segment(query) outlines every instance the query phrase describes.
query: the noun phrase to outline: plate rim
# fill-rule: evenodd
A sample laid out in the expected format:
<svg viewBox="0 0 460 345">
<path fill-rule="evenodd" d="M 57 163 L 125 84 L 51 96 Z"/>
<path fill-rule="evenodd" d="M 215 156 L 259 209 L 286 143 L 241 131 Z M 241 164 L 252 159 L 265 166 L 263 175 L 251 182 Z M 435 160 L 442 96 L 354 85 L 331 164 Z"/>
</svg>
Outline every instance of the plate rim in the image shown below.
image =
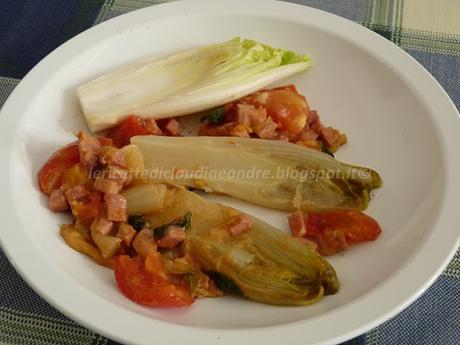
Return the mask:
<svg viewBox="0 0 460 345">
<path fill-rule="evenodd" d="M 78 292 L 79 298 L 74 301 L 69 299 L 66 290 L 75 286 L 73 279 L 62 275 L 50 258 L 40 257 L 41 263 L 52 265 L 36 268 L 37 259 L 29 260 L 22 245 L 26 242 L 29 246 L 23 247 L 39 249 L 27 236 L 22 237 L 17 233 L 2 230 L 1 247 L 16 270 L 39 295 L 61 312 L 81 324 L 112 339 L 127 343 L 147 344 L 150 337 L 143 335 L 146 326 L 154 327 L 158 337 L 168 337 L 171 344 L 181 342 L 185 339 L 212 343 L 216 341 L 231 344 L 244 336 L 246 340 L 256 343 L 270 339 L 277 341 L 281 335 L 290 335 L 290 340 L 304 343 L 301 336 L 308 328 L 312 330 L 325 322 L 335 325 L 324 335 L 311 333 L 309 338 L 316 344 L 327 344 L 341 342 L 361 334 L 385 321 L 406 307 L 422 294 L 440 274 L 454 255 L 460 242 L 460 235 L 454 230 L 455 200 L 454 190 L 460 190 L 460 182 L 455 182 L 455 176 L 460 174 L 460 163 L 454 159 L 455 146 L 460 147 L 459 113 L 446 92 L 428 71 L 406 52 L 377 34 L 349 20 L 327 12 L 302 5 L 277 1 L 255 1 L 250 4 L 243 0 L 197 0 L 193 1 L 179 1 L 156 5 L 133 11 L 91 27 L 58 47 L 33 68 L 22 80 L 4 104 L 0 113 L 0 132 L 5 135 L 0 136 L 0 155 L 9 158 L 12 154 L 11 148 L 14 131 L 5 132 L 4 128 L 10 128 L 20 123 L 20 117 L 14 115 L 27 105 L 22 100 L 37 90 L 50 67 L 64 63 L 68 55 L 112 36 L 116 30 L 123 30 L 159 18 L 187 13 L 192 14 L 244 13 L 243 9 L 253 14 L 263 9 L 259 16 L 289 19 L 305 23 L 305 18 L 313 16 L 336 25 L 328 27 L 325 23 L 323 29 L 341 37 L 340 27 L 351 34 L 346 38 L 373 55 L 379 50 L 379 59 L 393 70 L 420 95 L 429 95 L 433 97 L 427 107 L 443 114 L 442 133 L 447 135 L 442 140 L 445 156 L 446 187 L 439 218 L 427 238 L 397 272 L 392 273 L 384 282 L 357 300 L 314 318 L 276 326 L 248 329 L 199 328 L 169 323 L 144 316 L 115 305 L 81 288 Z M 413 273 L 414 263 L 422 264 L 426 271 L 400 290 L 398 296 L 391 299 L 391 305 L 380 310 L 365 303 L 384 294 L 385 290 L 394 292 L 399 277 Z M 4 213 L 6 218 L 4 229 L 11 228 L 19 223 L 16 211 L 8 201 L 12 196 L 11 186 L 7 182 L 14 172 L 8 167 L 0 170 L 0 189 L 6 192 L 0 198 L 8 211 Z M 431 240 L 437 228 L 446 227 L 450 224 L 452 228 L 445 228 L 444 233 L 451 236 L 450 241 L 444 241 L 442 248 L 432 248 Z M 119 313 L 129 314 L 133 321 L 129 335 L 124 332 L 125 328 Z M 104 307 L 102 314 L 85 307 L 95 303 Z M 56 287 L 49 292 L 49 278 L 55 274 L 58 281 L 52 280 Z M 358 310 L 361 314 L 352 318 L 344 318 L 348 313 Z M 435 254 L 436 261 L 422 254 L 427 250 Z M 108 323 L 100 316 L 109 314 L 115 316 Z M 174 332 L 175 341 L 169 338 L 170 332 Z M 372 48 L 366 47 L 365 42 L 372 42 Z"/>
</svg>

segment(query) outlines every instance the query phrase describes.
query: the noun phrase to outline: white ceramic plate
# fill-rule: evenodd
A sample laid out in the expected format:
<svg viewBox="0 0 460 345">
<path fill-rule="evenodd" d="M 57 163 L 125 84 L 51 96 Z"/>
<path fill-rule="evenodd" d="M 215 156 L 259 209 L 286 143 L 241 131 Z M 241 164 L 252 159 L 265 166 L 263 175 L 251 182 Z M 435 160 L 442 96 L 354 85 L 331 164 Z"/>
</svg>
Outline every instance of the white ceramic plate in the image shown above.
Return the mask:
<svg viewBox="0 0 460 345">
<path fill-rule="evenodd" d="M 459 176 L 460 121 L 456 109 L 440 86 L 419 64 L 396 46 L 370 31 L 344 19 L 310 8 L 280 2 L 216 1 L 176 2 L 144 9 L 116 18 L 87 31 L 66 43 L 48 56 L 25 77 L 4 106 L 0 118 L 0 155 L 4 163 L 0 173 L 2 221 L 1 232 L 2 245 L 15 267 L 35 290 L 61 311 L 96 331 L 125 343 L 150 344 L 160 339 L 167 344 L 234 344 L 242 338 L 246 344 L 322 344 L 339 342 L 362 333 L 398 312 L 422 293 L 443 269 L 457 247 L 459 237 L 455 197 L 460 189 Z M 313 64 L 311 70 L 286 82 L 294 82 L 327 123 L 342 129 L 348 134 L 349 142 L 337 155 L 340 160 L 373 167 L 383 175 L 384 187 L 377 191 L 368 211 L 383 226 L 383 234 L 376 242 L 353 247 L 344 254 L 330 257 L 342 283 L 341 291 L 309 307 L 275 307 L 235 298 L 198 300 L 191 308 L 165 310 L 144 308 L 129 301 L 117 290 L 112 274 L 69 248 L 58 235 L 58 225 L 67 219 L 49 212 L 36 184 L 36 171 L 52 151 L 72 139 L 72 132 L 84 126 L 75 95 L 76 86 L 106 71 L 144 56 L 228 39 L 236 35 L 253 38 L 273 45 L 311 54 Z M 225 199 L 221 199 L 286 229 L 287 225 L 284 214 Z"/>
</svg>

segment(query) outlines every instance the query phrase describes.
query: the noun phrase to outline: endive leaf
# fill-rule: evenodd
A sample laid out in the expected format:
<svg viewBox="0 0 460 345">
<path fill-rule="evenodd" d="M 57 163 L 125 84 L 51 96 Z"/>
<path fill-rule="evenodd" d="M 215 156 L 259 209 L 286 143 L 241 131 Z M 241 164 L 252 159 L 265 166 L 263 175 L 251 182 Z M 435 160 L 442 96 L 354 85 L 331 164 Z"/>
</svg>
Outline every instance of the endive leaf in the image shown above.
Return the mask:
<svg viewBox="0 0 460 345">
<path fill-rule="evenodd" d="M 268 46 L 255 41 L 237 37 L 226 42 L 187 50 L 162 58 L 152 57 L 127 66 L 78 87 L 78 95 L 85 118 L 90 129 L 96 131 L 112 127 L 131 114 L 158 119 L 189 114 L 212 108 L 242 97 L 278 80 L 307 69 L 310 65 L 309 56 L 299 55 L 293 52 Z"/>
<path fill-rule="evenodd" d="M 370 199 L 370 190 L 380 187 L 382 182 L 377 172 L 367 168 L 355 166 L 343 163 L 322 152 L 286 142 L 250 138 L 206 137 L 177 137 L 137 136 L 130 141 L 139 148 L 144 157 L 146 171 L 144 177 L 153 181 L 164 182 L 178 186 L 194 187 L 210 192 L 226 194 L 256 204 L 280 210 L 293 211 L 300 209 L 304 211 L 322 211 L 334 209 L 362 210 L 366 208 Z"/>
<path fill-rule="evenodd" d="M 323 295 L 336 293 L 339 288 L 339 282 L 333 267 L 314 250 L 259 219 L 251 217 L 252 225 L 249 229 L 237 235 L 230 235 L 227 228 L 230 218 L 241 212 L 223 205 L 209 202 L 192 192 L 174 188 L 169 194 L 170 200 L 169 205 L 163 211 L 150 215 L 149 221 L 153 227 L 168 223 L 181 216 L 186 212 L 191 212 L 193 220 L 183 251 L 197 261 L 205 272 L 217 272 L 228 280 L 227 286 L 235 284 L 244 296 L 253 300 L 269 304 L 284 305 L 306 305 L 318 301 Z"/>
</svg>

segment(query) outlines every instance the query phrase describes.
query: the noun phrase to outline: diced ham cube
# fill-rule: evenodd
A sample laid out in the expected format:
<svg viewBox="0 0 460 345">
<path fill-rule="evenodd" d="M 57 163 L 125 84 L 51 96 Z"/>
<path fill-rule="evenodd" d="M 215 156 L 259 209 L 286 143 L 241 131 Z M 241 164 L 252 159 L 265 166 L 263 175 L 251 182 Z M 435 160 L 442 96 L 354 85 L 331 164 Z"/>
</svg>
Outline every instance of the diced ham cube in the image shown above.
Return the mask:
<svg viewBox="0 0 460 345">
<path fill-rule="evenodd" d="M 165 235 L 160 239 L 156 241 L 156 242 L 159 247 L 166 248 L 174 248 L 180 243 L 185 240 L 186 236 L 186 234 L 183 228 L 181 227 L 172 225 L 168 229 Z"/>
<path fill-rule="evenodd" d="M 96 232 L 103 235 L 109 235 L 112 233 L 113 227 L 113 222 L 104 217 L 97 217 L 91 224 L 90 228 L 92 232 Z"/>
<path fill-rule="evenodd" d="M 118 182 L 117 181 L 104 178 L 96 178 L 94 182 L 94 188 L 97 190 L 102 192 L 106 194 L 117 194 L 121 191 L 122 187 L 122 185 Z"/>
<path fill-rule="evenodd" d="M 144 121 L 144 125 L 147 131 L 153 135 L 157 135 L 160 136 L 164 134 L 157 124 L 156 120 L 155 120 L 151 118 L 143 120 Z"/>
<path fill-rule="evenodd" d="M 101 147 L 100 143 L 97 138 L 95 138 L 88 134 L 84 132 L 78 132 L 77 136 L 79 140 L 79 145 L 80 161 L 84 167 L 90 170 L 96 166 L 98 162 L 98 155 Z"/>
<path fill-rule="evenodd" d="M 77 185 L 70 188 L 65 191 L 65 196 L 69 204 L 72 205 L 73 202 L 78 201 L 90 195 L 91 193 L 84 186 L 80 185 Z"/>
<path fill-rule="evenodd" d="M 150 252 L 151 253 L 157 252 L 157 246 L 153 234 L 152 230 L 148 229 L 142 229 L 137 235 L 132 242 L 132 247 L 136 250 L 137 254 L 144 258 L 148 256 Z"/>
<path fill-rule="evenodd" d="M 253 127 L 262 124 L 266 120 L 267 116 L 267 112 L 265 108 L 261 107 L 257 109 L 254 105 L 248 104 L 237 104 L 237 113 L 238 123 L 252 128 Z"/>
<path fill-rule="evenodd" d="M 118 228 L 118 230 L 116 236 L 122 240 L 127 246 L 130 246 L 133 240 L 137 233 L 135 229 L 130 225 L 126 223 L 121 223 Z"/>
<path fill-rule="evenodd" d="M 240 213 L 242 214 L 235 215 L 231 217 L 230 221 L 227 226 L 227 229 L 232 236 L 235 236 L 241 233 L 250 229 L 252 225 L 252 221 L 250 217 L 246 214 Z"/>
<path fill-rule="evenodd" d="M 319 135 L 314 131 L 308 127 L 306 126 L 301 132 L 299 135 L 298 140 L 301 141 L 315 141 L 317 140 Z"/>
<path fill-rule="evenodd" d="M 336 129 L 331 127 L 327 127 L 322 129 L 320 137 L 328 148 L 332 150 L 330 151 L 335 151 L 339 146 L 345 143 L 346 143 L 346 136 L 342 133 Z"/>
<path fill-rule="evenodd" d="M 320 120 L 318 120 L 310 124 L 311 131 L 312 129 L 316 134 L 320 135 L 321 134 L 324 127 Z"/>
<path fill-rule="evenodd" d="M 131 177 L 128 170 L 114 165 L 110 165 L 102 170 L 102 178 L 112 180 L 117 182 L 122 186 L 130 183 L 131 181 Z"/>
<path fill-rule="evenodd" d="M 271 117 L 268 117 L 264 122 L 258 125 L 253 127 L 254 131 L 260 138 L 265 139 L 274 139 L 278 137 L 277 129 L 279 125 L 275 123 Z"/>
<path fill-rule="evenodd" d="M 307 122 L 309 126 L 310 125 L 318 121 L 319 121 L 319 116 L 316 110 L 310 110 L 308 114 Z"/>
<path fill-rule="evenodd" d="M 59 212 L 64 211 L 69 209 L 69 205 L 66 198 L 64 191 L 63 191 L 59 189 L 56 189 L 51 192 L 48 202 L 48 204 L 50 209 L 55 212 Z"/>
<path fill-rule="evenodd" d="M 288 221 L 291 232 L 294 237 L 301 237 L 306 235 L 307 231 L 304 215 L 301 211 L 296 211 L 296 212 L 288 216 Z"/>
<path fill-rule="evenodd" d="M 125 197 L 119 194 L 106 194 L 104 197 L 106 207 L 107 219 L 111 221 L 120 221 L 125 222 L 127 219 L 127 215 L 126 211 L 127 205 L 127 201 Z"/>
<path fill-rule="evenodd" d="M 109 165 L 114 165 L 122 167 L 126 167 L 124 156 L 122 151 L 114 147 L 110 146 L 103 146 L 100 151 L 99 160 L 101 164 L 106 166 Z"/>
<path fill-rule="evenodd" d="M 180 136 L 180 126 L 177 120 L 173 119 L 170 119 L 164 126 L 164 128 L 167 133 L 168 134 L 172 136 Z"/>
</svg>

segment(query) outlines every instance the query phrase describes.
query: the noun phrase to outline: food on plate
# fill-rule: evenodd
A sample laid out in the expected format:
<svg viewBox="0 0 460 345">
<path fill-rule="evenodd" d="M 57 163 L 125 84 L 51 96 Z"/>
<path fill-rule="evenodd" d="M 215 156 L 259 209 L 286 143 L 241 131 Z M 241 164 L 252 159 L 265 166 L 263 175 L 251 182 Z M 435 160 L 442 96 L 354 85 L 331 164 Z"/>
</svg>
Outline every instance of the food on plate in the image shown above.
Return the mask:
<svg viewBox="0 0 460 345">
<path fill-rule="evenodd" d="M 337 210 L 364 210 L 369 203 L 371 190 L 381 186 L 381 180 L 378 173 L 368 168 L 354 166 L 343 163 L 322 152 L 286 142 L 251 138 L 231 137 L 186 137 L 174 138 L 154 136 L 137 136 L 130 141 L 139 148 L 144 158 L 145 170 L 151 173 L 145 176 L 153 181 L 164 182 L 178 186 L 192 187 L 210 192 L 221 193 L 253 203 L 280 210 L 293 211 L 300 209 L 304 211 Z"/>
<path fill-rule="evenodd" d="M 177 136 L 181 136 L 181 129 L 177 120 L 173 118 L 171 119 L 165 119 L 156 121 L 153 119 L 143 119 L 138 116 L 130 115 L 123 120 L 119 125 L 110 130 L 107 134 L 108 138 L 112 139 L 114 146 L 121 148 L 127 145 L 129 145 L 131 137 L 139 135 L 156 135 Z"/>
<path fill-rule="evenodd" d="M 299 55 L 291 51 L 271 47 L 253 40 L 237 38 L 225 42 L 186 50 L 167 56 L 156 56 L 144 59 L 102 76 L 79 87 L 78 96 L 87 124 L 92 131 L 98 131 L 115 126 L 128 116 L 134 114 L 141 117 L 158 119 L 189 114 L 219 106 L 247 95 L 283 78 L 305 70 L 310 66 L 309 56 Z"/>
<path fill-rule="evenodd" d="M 293 84 L 285 86 L 258 91 L 240 99 L 211 110 L 201 117 L 202 124 L 199 130 L 199 135 L 206 136 L 232 136 L 279 140 L 287 141 L 322 151 L 331 155 L 342 145 L 346 143 L 347 139 L 345 134 L 334 128 L 324 126 L 320 120 L 317 111 L 310 109 L 306 98 L 299 93 Z"/>
<path fill-rule="evenodd" d="M 373 241 L 377 239 L 381 232 L 379 224 L 371 217 L 359 211 L 341 210 L 336 211 L 322 212 L 309 212 L 305 213 L 300 211 L 295 212 L 288 217 L 289 226 L 293 236 L 311 241 L 316 244 L 317 249 L 321 255 L 330 255 L 345 250 L 350 244 L 367 241 Z"/>
<path fill-rule="evenodd" d="M 231 292 L 240 294 L 255 301 L 279 305 L 304 305 L 313 303 L 324 295 L 336 293 L 340 285 L 333 267 L 311 246 L 274 228 L 265 222 L 230 207 L 206 201 L 191 191 L 161 184 L 152 184 L 128 173 L 133 169 L 143 168 L 142 152 L 133 144 L 120 148 L 115 147 L 112 140 L 104 137 L 96 138 L 83 132 L 77 134 L 78 141 L 57 151 L 45 164 L 38 175 L 39 183 L 44 193 L 49 194 L 49 208 L 56 212 L 70 211 L 74 217 L 74 223 L 61 225 L 61 235 L 68 245 L 91 258 L 97 263 L 114 269 L 115 279 L 120 289 L 127 297 L 140 304 L 157 307 L 190 305 L 197 297 L 217 297 Z"/>
<path fill-rule="evenodd" d="M 324 126 L 318 115 L 293 85 L 265 89 L 271 83 L 309 68 L 309 57 L 237 37 L 227 42 L 187 50 L 164 57 L 147 58 L 96 79 L 78 88 L 78 95 L 87 124 L 92 131 L 108 130 L 99 138 L 83 131 L 77 134 L 78 140 L 56 151 L 38 172 L 39 189 L 48 196 L 48 206 L 54 212 L 71 212 L 74 222 L 61 225 L 60 235 L 68 245 L 101 265 L 113 269 L 116 282 L 121 292 L 134 302 L 153 307 L 178 307 L 191 305 L 198 298 L 238 294 L 258 302 L 276 305 L 308 305 L 338 291 L 340 284 L 334 269 L 322 256 L 341 252 L 353 243 L 375 240 L 381 232 L 378 222 L 360 211 L 367 208 L 372 190 L 381 186 L 382 182 L 377 172 L 368 168 L 350 165 L 336 160 L 333 153 L 348 140 L 346 135 L 335 128 Z M 291 236 L 265 222 L 239 210 L 203 199 L 193 189 L 222 194 L 274 209 L 293 212 L 288 218 Z M 200 113 L 201 125 L 197 137 L 182 137 L 179 116 Z"/>
<path fill-rule="evenodd" d="M 153 214 L 147 218 L 152 227 L 157 229 L 164 224 L 170 224 L 188 212 L 191 212 L 191 227 L 186 233 L 185 250 L 205 272 L 217 272 L 227 278 L 240 290 L 243 295 L 253 300 L 269 304 L 290 305 L 303 305 L 313 303 L 325 294 L 333 294 L 338 290 L 339 284 L 336 274 L 331 265 L 309 246 L 256 218 L 224 205 L 208 202 L 192 192 L 175 188 L 171 196 L 170 205 L 161 212 Z"/>
</svg>

